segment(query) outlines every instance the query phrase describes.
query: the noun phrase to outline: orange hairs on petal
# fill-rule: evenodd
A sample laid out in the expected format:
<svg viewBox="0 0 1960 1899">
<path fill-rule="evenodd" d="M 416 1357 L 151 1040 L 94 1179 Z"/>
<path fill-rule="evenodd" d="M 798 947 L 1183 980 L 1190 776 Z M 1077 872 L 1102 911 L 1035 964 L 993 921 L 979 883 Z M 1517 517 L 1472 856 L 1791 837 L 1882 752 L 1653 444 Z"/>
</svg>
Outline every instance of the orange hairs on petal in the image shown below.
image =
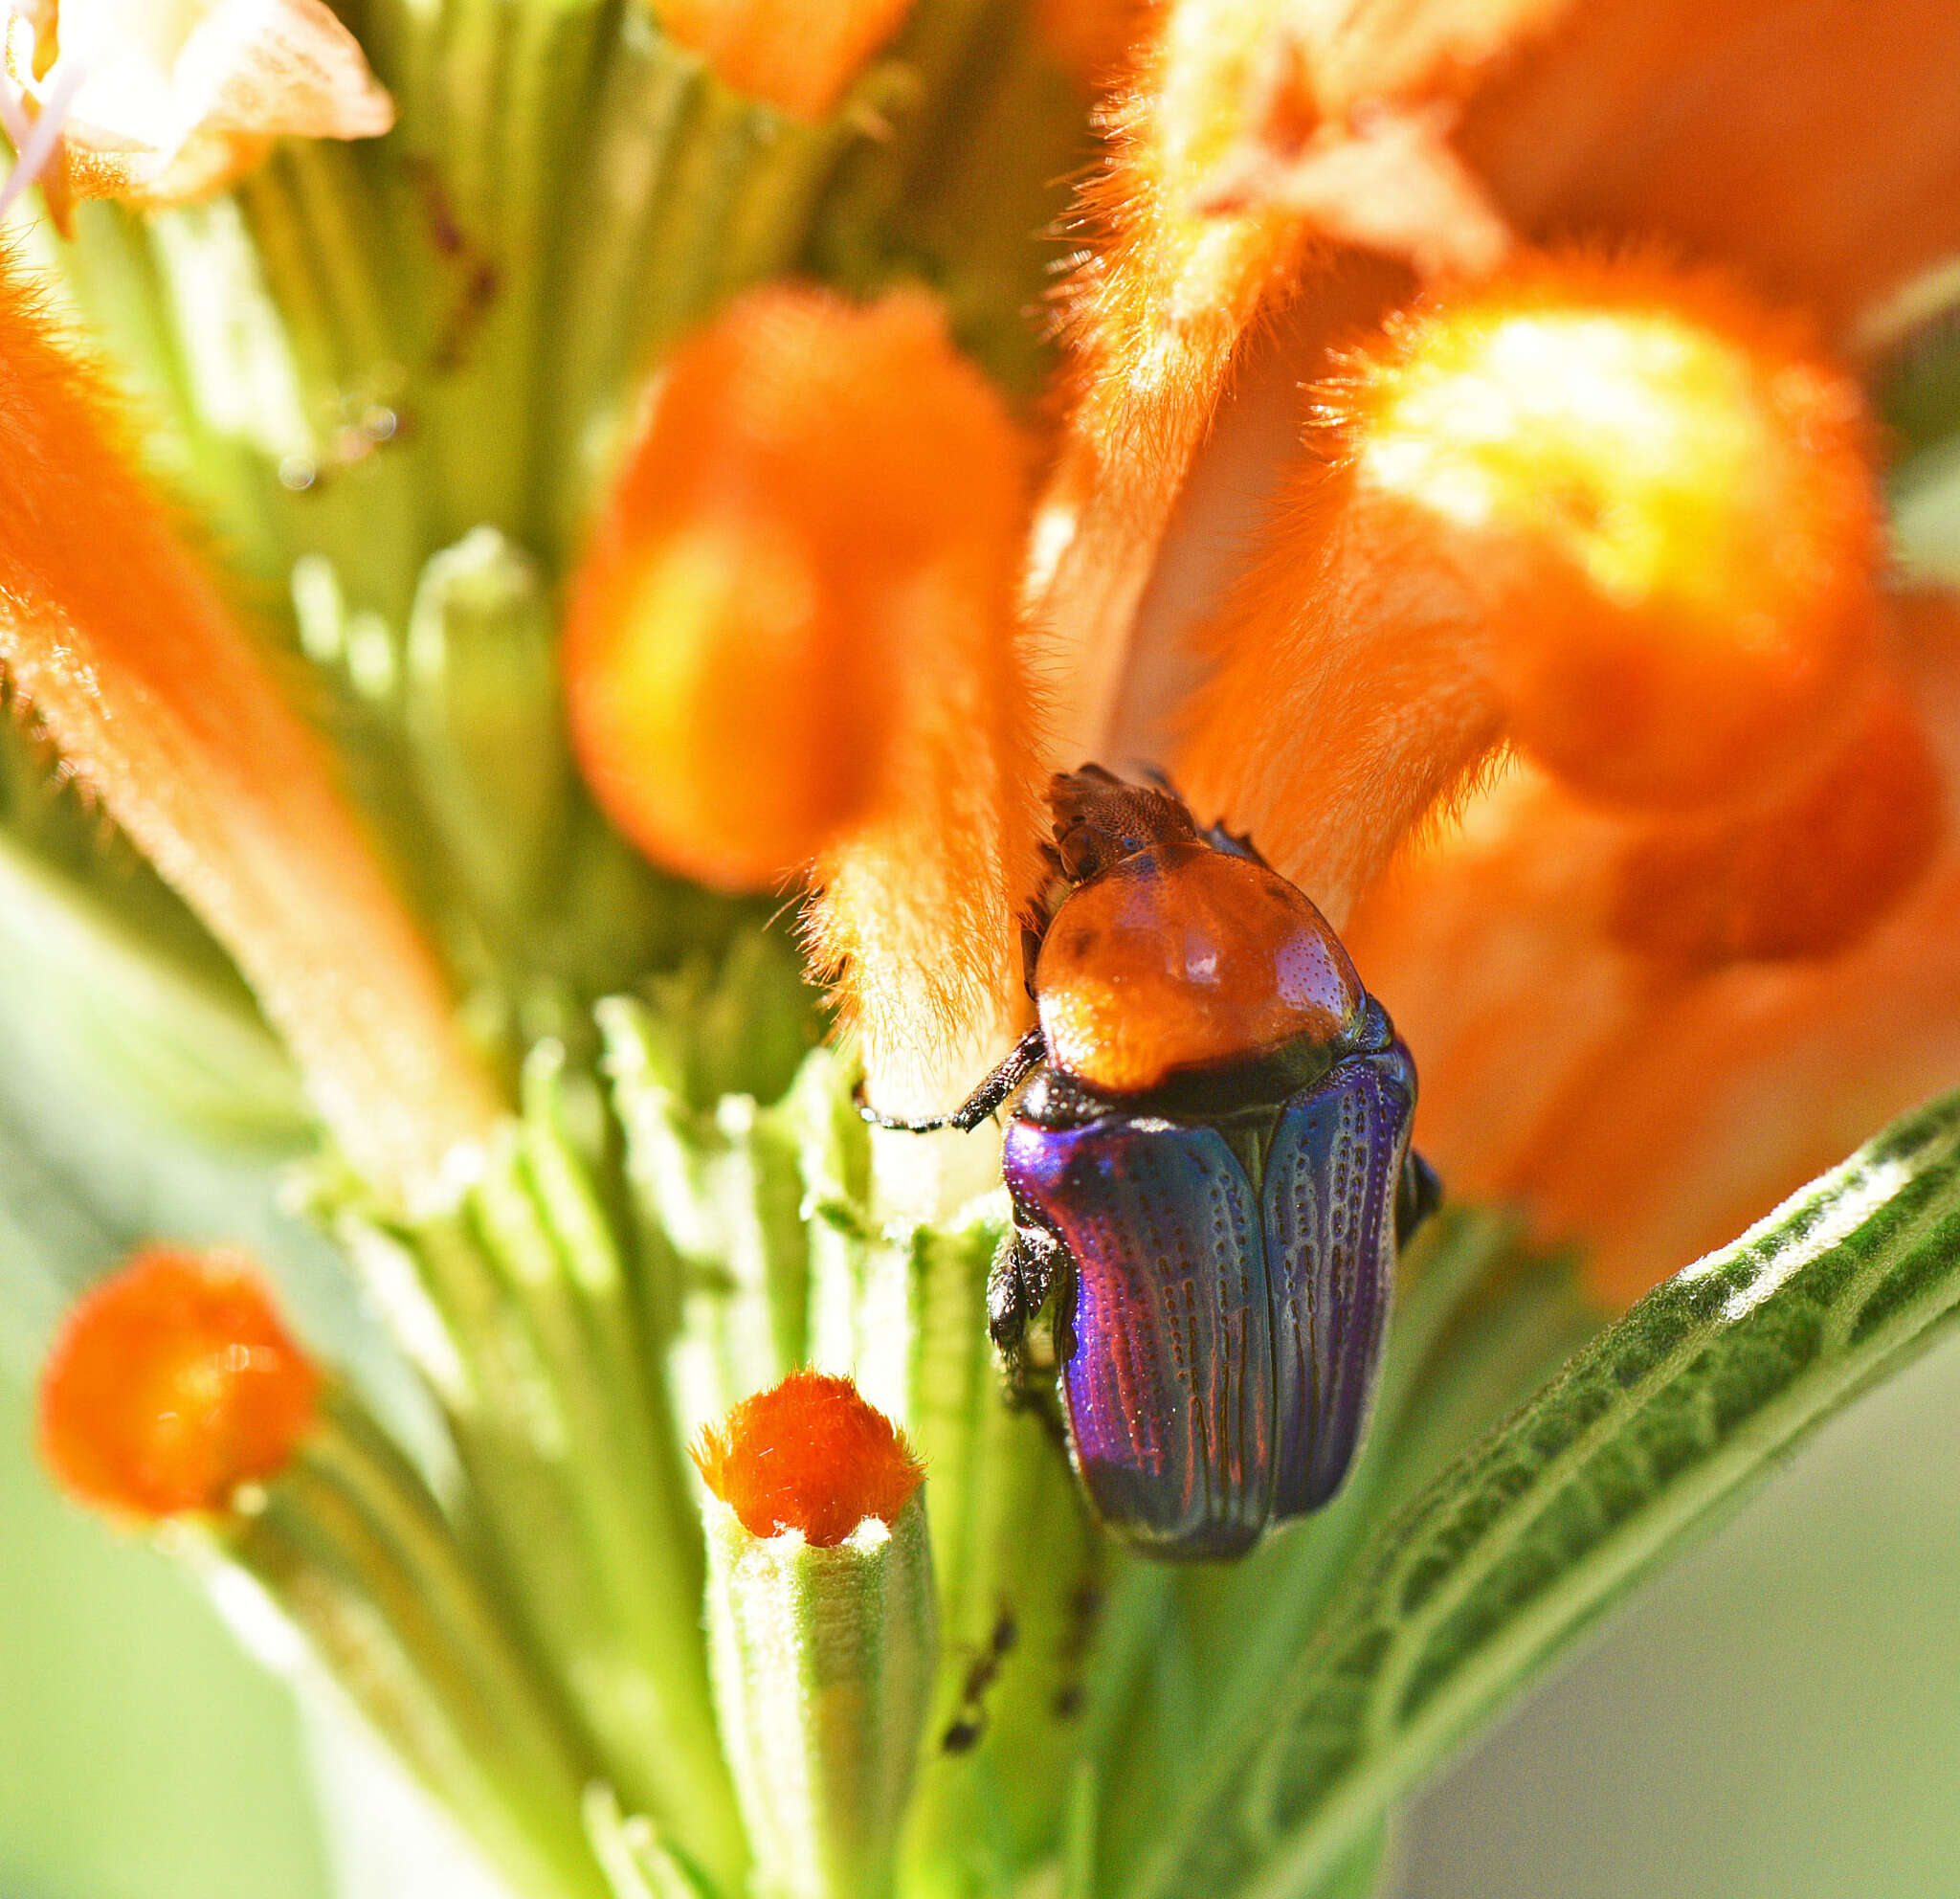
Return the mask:
<svg viewBox="0 0 1960 1899">
<path fill-rule="evenodd" d="M 1750 804 L 1778 793 L 1830 750 L 1871 674 L 1877 623 L 1878 499 L 1864 413 L 1855 384 L 1804 350 L 1782 324 L 1719 286 L 1645 263 L 1536 262 L 1485 286 L 1419 306 L 1324 400 L 1334 460 L 1299 469 L 1258 563 L 1215 626 L 1219 671 L 1198 702 L 1182 768 L 1194 794 L 1256 834 L 1279 863 L 1337 912 L 1501 735 L 1512 738 L 1590 796 L 1660 809 Z"/>
<path fill-rule="evenodd" d="M 239 1484 L 277 1474 L 314 1421 L 322 1374 L 291 1337 L 245 1256 L 217 1250 L 199 1255 L 157 1246 L 137 1254 L 122 1269 L 92 1289 L 68 1314 L 43 1371 L 38 1404 L 42 1457 L 64 1489 L 81 1503 L 148 1517 L 221 1509 Z"/>
<path fill-rule="evenodd" d="M 0 264 L 0 664 L 75 773 L 227 946 L 298 1061 L 319 1112 L 350 1158 L 384 1191 L 412 1193 L 433 1185 L 451 1148 L 483 1133 L 497 1107 L 488 1081 L 457 1038 L 442 977 L 333 786 L 323 748 L 280 700 L 210 578 L 174 537 L 163 507 L 136 476 L 113 408 L 91 374 L 59 346 L 14 266 Z"/>
<path fill-rule="evenodd" d="M 1300 221 L 1280 212 L 1204 215 L 1189 199 L 1232 139 L 1252 77 L 1248 62 L 1261 51 L 1281 10 L 1280 0 L 1168 0 L 1127 78 L 1103 108 L 1109 158 L 1084 189 L 1080 215 L 1102 241 L 1078 273 L 1066 299 L 1075 400 L 1057 464 L 1037 511 L 1029 593 L 1032 607 L 1056 643 L 1061 691 L 1058 738 L 1071 765 L 1102 748 L 1113 711 L 1129 626 L 1192 458 L 1205 435 L 1242 334 L 1270 292 L 1289 276 L 1304 240 Z"/>
</svg>

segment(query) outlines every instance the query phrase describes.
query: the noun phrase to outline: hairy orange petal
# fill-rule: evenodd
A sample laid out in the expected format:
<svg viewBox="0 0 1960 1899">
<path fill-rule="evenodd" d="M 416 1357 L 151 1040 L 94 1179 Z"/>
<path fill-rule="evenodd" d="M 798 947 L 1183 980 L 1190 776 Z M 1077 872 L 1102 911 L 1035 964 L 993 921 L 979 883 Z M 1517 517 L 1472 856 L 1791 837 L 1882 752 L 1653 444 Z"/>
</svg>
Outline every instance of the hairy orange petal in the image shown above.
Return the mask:
<svg viewBox="0 0 1960 1899">
<path fill-rule="evenodd" d="M 800 1370 L 771 1390 L 739 1401 L 720 1429 L 707 1427 L 690 1452 L 709 1490 L 730 1507 L 752 1535 L 769 1537 L 793 1530 L 819 1548 L 840 1544 L 868 1517 L 891 1524 L 924 1481 L 924 1469 L 890 1420 L 864 1400 L 849 1378 Z"/>
<path fill-rule="evenodd" d="M 219 1250 L 195 1254 L 159 1247 L 145 1250 L 78 1302 L 65 1321 L 41 1375 L 38 1425 L 43 1458 L 63 1487 L 79 1501 L 150 1518 L 222 1508 L 238 1484 L 277 1474 L 314 1421 L 322 1374 L 291 1337 L 245 1256 Z"/>
<path fill-rule="evenodd" d="M 1069 749 L 1100 750 L 1133 729 L 1117 713 L 1136 693 L 1128 680 L 1183 668 L 1174 629 L 1136 625 L 1136 614 L 1187 471 L 1222 399 L 1251 317 L 1295 290 L 1330 321 L 1303 320 L 1289 346 L 1295 378 L 1315 376 L 1342 322 L 1365 322 L 1349 266 L 1328 247 L 1375 246 L 1425 268 L 1478 271 L 1501 254 L 1505 227 L 1533 241 L 1659 239 L 1688 258 L 1724 263 L 1776 298 L 1808 309 L 1841 342 L 1877 300 L 1960 246 L 1960 118 L 1949 109 L 1960 14 L 1930 0 L 1626 0 L 1488 6 L 1478 0 L 1330 0 L 1245 15 L 1214 104 L 1213 164 L 1189 201 L 1217 210 L 1217 254 L 1231 257 L 1226 232 L 1262 229 L 1270 245 L 1211 300 L 1216 322 L 1204 348 L 1185 350 L 1168 386 L 1130 389 L 1112 366 L 1138 315 L 1169 308 L 1148 269 L 1167 254 L 1145 214 L 1153 203 L 1140 161 L 1155 120 L 1147 82 L 1129 108 L 1130 134 L 1086 208 L 1113 228 L 1102 257 L 1084 273 L 1079 309 L 1083 387 L 1043 516 L 1031 591 L 1082 680 L 1059 722 Z M 1174 56 L 1208 72 L 1226 69 L 1227 54 L 1203 39 Z M 1242 487 L 1270 480 L 1238 469 Z"/>
<path fill-rule="evenodd" d="M 1065 750 L 1100 751 L 1109 739 L 1131 621 L 1192 459 L 1204 439 L 1246 333 L 1308 269 L 1326 270 L 1335 246 L 1357 233 L 1317 224 L 1314 209 L 1353 203 L 1357 180 L 1380 192 L 1379 221 L 1399 230 L 1419 212 L 1432 218 L 1422 232 L 1453 264 L 1494 259 L 1503 239 L 1486 224 L 1470 255 L 1458 251 L 1453 221 L 1476 194 L 1433 136 L 1424 102 L 1462 93 L 1491 59 L 1562 11 L 1569 0 L 1408 0 L 1408 4 L 1295 7 L 1282 0 L 1169 0 L 1129 81 L 1108 105 L 1109 161 L 1083 191 L 1082 215 L 1102 240 L 1078 276 L 1068 302 L 1077 400 L 1038 521 L 1030 594 L 1057 642 L 1069 686 L 1058 718 Z M 1304 203 L 1247 194 L 1233 169 L 1254 130 L 1325 162 Z"/>
<path fill-rule="evenodd" d="M 1533 262 L 1485 286 L 1421 305 L 1323 397 L 1329 460 L 1300 465 L 1254 566 L 1213 630 L 1221 668 L 1196 702 L 1181 769 L 1194 796 L 1258 835 L 1263 848 L 1337 914 L 1501 735 L 1526 747 L 1577 788 L 1605 798 L 1661 808 L 1757 801 L 1814 765 L 1873 659 L 1879 506 L 1857 387 L 1793 343 L 1777 321 L 1699 279 L 1638 263 Z"/>
<path fill-rule="evenodd" d="M 56 341 L 15 269 L 0 267 L 0 664 L 78 776 L 230 950 L 298 1061 L 319 1112 L 349 1156 L 382 1189 L 412 1194 L 433 1185 L 451 1148 L 482 1135 L 497 1108 L 488 1080 L 458 1040 L 441 976 L 334 787 L 321 745 L 282 703 L 209 577 L 174 537 L 162 507 L 136 477 L 113 410 L 93 378 Z"/>
<path fill-rule="evenodd" d="M 1347 933 L 1358 964 L 1415 1051 L 1423 1082 L 1417 1136 L 1456 1193 L 1528 1203 L 1544 1234 L 1586 1240 L 1602 1288 L 1621 1300 L 1733 1235 L 1882 1124 L 1950 1079 L 1960 1056 L 1960 860 L 1945 813 L 1960 784 L 1960 617 L 1942 600 L 1897 601 L 1913 713 L 1902 726 L 1898 701 L 1882 692 L 1852 744 L 1778 810 L 1729 830 L 1730 855 L 1703 869 L 1714 885 L 1668 893 L 1687 909 L 1661 942 L 1640 942 L 1625 926 L 1626 894 L 1659 835 L 1651 824 L 1587 809 L 1536 773 L 1516 772 L 1470 804 L 1462 823 L 1397 867 L 1356 910 Z M 1779 853 L 1806 819 L 1827 878 Z M 1940 803 L 1928 812 L 1921 771 L 1930 746 L 1940 777 Z M 1902 815 L 1921 874 L 1902 877 L 1901 818 Z M 1926 865 L 1930 827 L 1943 841 Z"/>
<path fill-rule="evenodd" d="M 1840 748 L 1772 808 L 1744 817 L 1658 824 L 1625 853 L 1611 926 L 1622 941 L 1649 955 L 1702 966 L 1745 959 L 1770 960 L 1827 953 L 1853 946 L 1905 895 L 1931 861 L 1947 831 L 1947 790 L 1919 721 L 1898 685 L 1884 681 Z"/>
<path fill-rule="evenodd" d="M 1685 254 L 1745 271 L 1764 293 L 1812 310 L 1839 337 L 1872 301 L 1960 245 L 1960 115 L 1953 112 L 1954 74 L 1960 67 L 1960 12 L 1941 0 L 1588 0 L 1493 76 L 1467 106 L 1455 142 L 1518 228 L 1533 235 L 1661 234 Z"/>
<path fill-rule="evenodd" d="M 726 84 L 803 119 L 817 119 L 830 112 L 867 61 L 899 30 L 912 0 L 656 0 L 656 11 L 663 27 L 679 43 L 700 53 Z"/>
<path fill-rule="evenodd" d="M 993 597 L 953 573 L 924 573 L 908 606 L 923 633 L 900 682 L 902 698 L 879 805 L 824 850 L 814 869 L 818 888 L 805 914 L 806 940 L 814 966 L 835 974 L 844 1021 L 858 1036 L 870 1101 L 886 1114 L 918 1119 L 947 1113 L 961 1101 L 1019 1031 L 1026 1010 L 1019 945 L 1018 908 L 1036 882 L 1041 827 L 1034 705 L 1028 670 L 1014 645 L 1010 596 L 1012 549 L 1003 545 Z"/>
<path fill-rule="evenodd" d="M 1281 10 L 1281 0 L 1170 0 L 1129 78 L 1104 109 L 1110 157 L 1084 191 L 1084 220 L 1103 234 L 1102 246 L 1079 272 L 1068 298 L 1076 403 L 1036 523 L 1029 599 L 1058 646 L 1061 744 L 1070 750 L 1100 751 L 1114 706 L 1125 638 L 1192 456 L 1204 436 L 1240 335 L 1299 256 L 1300 221 L 1281 212 L 1204 215 L 1188 201 L 1229 140 L 1253 58 Z"/>
</svg>

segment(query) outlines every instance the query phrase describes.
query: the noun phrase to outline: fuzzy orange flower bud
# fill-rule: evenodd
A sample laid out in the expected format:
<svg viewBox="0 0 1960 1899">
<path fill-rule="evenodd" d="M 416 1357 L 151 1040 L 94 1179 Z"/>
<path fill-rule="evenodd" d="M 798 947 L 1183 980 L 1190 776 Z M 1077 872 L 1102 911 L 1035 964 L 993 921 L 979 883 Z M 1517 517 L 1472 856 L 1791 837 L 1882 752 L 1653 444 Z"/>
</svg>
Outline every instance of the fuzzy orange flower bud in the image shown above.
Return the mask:
<svg viewBox="0 0 1960 1899">
<path fill-rule="evenodd" d="M 868 1516 L 892 1524 L 924 1480 L 924 1468 L 891 1421 L 863 1399 L 849 1378 L 801 1370 L 771 1390 L 744 1399 L 732 1409 L 721 1429 L 707 1428 L 690 1452 L 708 1488 L 734 1511 L 751 1534 L 766 1538 L 794 1529 L 812 1545 L 827 1547 L 842 1543 Z"/>
<path fill-rule="evenodd" d="M 238 1485 L 277 1474 L 314 1422 L 322 1374 L 285 1328 L 245 1256 L 219 1250 L 196 1254 L 159 1246 L 140 1252 L 122 1270 L 90 1291 L 68 1315 L 41 1376 L 40 1444 L 45 1461 L 64 1488 L 83 1503 L 150 1518 L 223 1508 Z"/>
<path fill-rule="evenodd" d="M 1346 421 L 1361 488 L 1404 501 L 1434 523 L 1441 556 L 1463 570 L 1486 619 L 1489 659 L 1513 735 L 1577 789 L 1627 802 L 1695 806 L 1811 762 L 1849 682 L 1871 657 L 1880 508 L 1864 408 L 1855 382 L 1801 349 L 1783 324 L 1698 279 L 1637 268 L 1567 263 L 1492 286 L 1405 321 L 1356 379 Z"/>
<path fill-rule="evenodd" d="M 912 0 L 656 0 L 661 25 L 679 43 L 701 54 L 725 83 L 802 119 L 817 119 L 830 112 L 867 61 L 895 33 L 908 12 Z"/>
<path fill-rule="evenodd" d="M 1267 552 L 1214 628 L 1222 666 L 1197 707 L 1183 766 L 1194 793 L 1258 833 L 1281 865 L 1338 911 L 1381 867 L 1401 838 L 1507 736 L 1590 797 L 1659 810 L 1757 806 L 1780 796 L 1833 750 L 1875 677 L 1880 514 L 1865 415 L 1855 384 L 1794 343 L 1786 325 L 1708 280 L 1639 263 L 1535 263 L 1484 287 L 1442 299 L 1392 325 L 1388 344 L 1324 394 L 1333 459 L 1300 466 L 1269 529 Z"/>
<path fill-rule="evenodd" d="M 892 676 L 906 644 L 923 637 L 921 571 L 996 525 L 963 518 L 975 458 L 986 480 L 1015 455 L 996 398 L 951 349 L 936 304 L 903 293 L 863 309 L 813 290 L 770 289 L 746 298 L 676 353 L 644 434 L 632 450 L 582 572 L 568 626 L 566 670 L 574 738 L 590 782 L 611 815 L 656 860 L 718 888 L 768 888 L 807 861 L 874 799 L 899 698 Z"/>
</svg>

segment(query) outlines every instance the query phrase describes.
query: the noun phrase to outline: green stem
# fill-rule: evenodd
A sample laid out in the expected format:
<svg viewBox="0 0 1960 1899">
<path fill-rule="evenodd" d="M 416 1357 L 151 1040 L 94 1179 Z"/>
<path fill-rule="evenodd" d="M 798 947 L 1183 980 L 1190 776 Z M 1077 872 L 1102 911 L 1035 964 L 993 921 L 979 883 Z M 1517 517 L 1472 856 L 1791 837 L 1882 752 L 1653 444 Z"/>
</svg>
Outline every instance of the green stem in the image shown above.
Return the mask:
<svg viewBox="0 0 1960 1899">
<path fill-rule="evenodd" d="M 536 1899 L 602 1899 L 606 1888 L 584 1834 L 580 1797 L 591 1771 L 525 1655 L 510 1642 L 499 1603 L 418 1477 L 358 1408 L 338 1392 L 329 1397 L 322 1424 L 284 1474 L 268 1486 L 262 1507 L 227 1532 L 225 1553 L 256 1578 L 308 1638 L 370 1721 L 435 1794 L 452 1807 L 508 1878 Z"/>
</svg>

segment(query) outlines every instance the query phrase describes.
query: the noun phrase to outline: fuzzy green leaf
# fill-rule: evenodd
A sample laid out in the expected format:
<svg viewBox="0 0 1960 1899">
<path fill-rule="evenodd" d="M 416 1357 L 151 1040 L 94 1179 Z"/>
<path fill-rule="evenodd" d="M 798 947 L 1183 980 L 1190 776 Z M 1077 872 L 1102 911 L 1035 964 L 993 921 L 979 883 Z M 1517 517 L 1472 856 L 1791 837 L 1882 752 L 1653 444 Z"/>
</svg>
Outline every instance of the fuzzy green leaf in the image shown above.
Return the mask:
<svg viewBox="0 0 1960 1899">
<path fill-rule="evenodd" d="M 1960 1304 L 1960 1095 L 1909 1116 L 1728 1247 L 1670 1280 L 1599 1337 L 1507 1422 L 1448 1468 L 1375 1535 L 1307 1641 L 1248 1716 L 1213 1731 L 1180 1810 L 1164 1818 L 1148 1854 L 1119 1888 L 1131 1899 L 1190 1892 L 1268 1899 L 1321 1891 L 1398 1797 L 1576 1632 L 1833 1411 L 1907 1358 Z"/>
</svg>

